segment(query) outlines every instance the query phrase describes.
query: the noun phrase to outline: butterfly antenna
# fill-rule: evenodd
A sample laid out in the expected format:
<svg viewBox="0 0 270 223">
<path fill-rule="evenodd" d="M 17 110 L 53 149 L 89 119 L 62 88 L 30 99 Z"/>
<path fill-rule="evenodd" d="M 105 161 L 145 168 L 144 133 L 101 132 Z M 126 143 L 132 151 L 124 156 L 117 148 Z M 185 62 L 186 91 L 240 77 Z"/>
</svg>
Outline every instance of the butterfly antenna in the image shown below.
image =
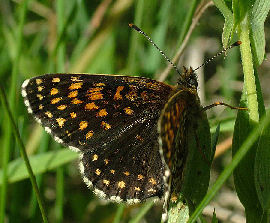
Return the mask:
<svg viewBox="0 0 270 223">
<path fill-rule="evenodd" d="M 195 69 L 193 70 L 195 71 L 199 69 L 207 64 L 217 57 L 229 50 L 234 47 L 237 46 L 241 45 L 242 42 L 240 41 L 238 41 L 234 43 L 221 51 L 215 55 L 211 58 L 206 61 L 201 65 Z"/>
<path fill-rule="evenodd" d="M 147 34 L 138 27 L 137 26 L 133 24 L 129 24 L 129 27 L 133 28 L 135 30 L 141 34 L 148 39 L 148 40 L 162 55 L 173 67 L 177 72 L 181 77 L 181 73 L 180 71 L 177 67 L 166 55 L 153 41 Z"/>
</svg>

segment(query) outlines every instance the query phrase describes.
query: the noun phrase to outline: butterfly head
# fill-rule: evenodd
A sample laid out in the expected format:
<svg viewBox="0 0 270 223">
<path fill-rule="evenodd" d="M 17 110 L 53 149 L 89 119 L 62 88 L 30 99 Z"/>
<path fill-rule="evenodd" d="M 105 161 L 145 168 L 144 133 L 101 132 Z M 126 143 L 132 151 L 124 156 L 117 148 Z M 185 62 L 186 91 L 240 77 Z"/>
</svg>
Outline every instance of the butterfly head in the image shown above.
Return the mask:
<svg viewBox="0 0 270 223">
<path fill-rule="evenodd" d="M 197 76 L 192 67 L 189 68 L 189 69 L 184 66 L 183 65 L 183 70 L 181 76 L 178 81 L 178 85 L 182 87 L 183 86 L 189 88 L 191 88 L 197 90 L 198 85 Z"/>
</svg>

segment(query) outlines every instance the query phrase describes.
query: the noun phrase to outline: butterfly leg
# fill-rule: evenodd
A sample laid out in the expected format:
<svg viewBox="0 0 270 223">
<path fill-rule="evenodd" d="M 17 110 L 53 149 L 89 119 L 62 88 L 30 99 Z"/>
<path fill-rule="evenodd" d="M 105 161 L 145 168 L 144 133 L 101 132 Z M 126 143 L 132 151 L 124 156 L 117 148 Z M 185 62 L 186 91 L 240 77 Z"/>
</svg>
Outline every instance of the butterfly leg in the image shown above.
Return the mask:
<svg viewBox="0 0 270 223">
<path fill-rule="evenodd" d="M 205 111 L 216 106 L 222 105 L 228 107 L 232 109 L 243 110 L 248 110 L 248 108 L 242 107 L 238 107 L 232 106 L 228 104 L 221 102 L 216 102 L 207 106 L 203 107 L 202 111 Z"/>
</svg>

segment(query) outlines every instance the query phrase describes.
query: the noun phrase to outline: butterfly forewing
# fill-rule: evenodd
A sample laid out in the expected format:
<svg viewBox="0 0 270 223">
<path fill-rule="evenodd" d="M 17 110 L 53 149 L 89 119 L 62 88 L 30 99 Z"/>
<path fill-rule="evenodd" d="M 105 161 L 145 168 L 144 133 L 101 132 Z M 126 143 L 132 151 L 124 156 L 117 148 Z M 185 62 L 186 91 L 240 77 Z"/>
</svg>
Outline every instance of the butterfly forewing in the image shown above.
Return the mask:
<svg viewBox="0 0 270 223">
<path fill-rule="evenodd" d="M 122 76 L 78 74 L 48 74 L 25 81 L 22 87 L 22 94 L 29 112 L 44 126 L 46 131 L 53 135 L 56 141 L 68 146 L 72 149 L 82 153 L 81 171 L 88 185 L 93 185 L 98 193 L 104 197 L 120 200 L 143 200 L 152 196 L 161 196 L 163 192 L 163 166 L 158 151 L 157 136 L 157 120 L 172 91 L 172 87 L 168 85 L 147 78 Z"/>
</svg>

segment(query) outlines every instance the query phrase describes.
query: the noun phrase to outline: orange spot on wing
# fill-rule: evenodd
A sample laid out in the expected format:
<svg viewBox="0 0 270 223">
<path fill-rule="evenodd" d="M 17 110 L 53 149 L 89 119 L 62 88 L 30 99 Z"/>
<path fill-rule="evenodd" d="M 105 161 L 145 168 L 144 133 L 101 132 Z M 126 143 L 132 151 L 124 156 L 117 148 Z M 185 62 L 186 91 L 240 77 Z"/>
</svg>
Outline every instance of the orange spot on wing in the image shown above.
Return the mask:
<svg viewBox="0 0 270 223">
<path fill-rule="evenodd" d="M 72 76 L 71 79 L 71 81 L 75 82 L 76 81 L 80 82 L 84 80 L 82 80 L 81 81 L 80 76 Z"/>
<path fill-rule="evenodd" d="M 70 114 L 71 118 L 76 118 L 77 116 L 78 115 L 74 112 L 73 112 L 71 113 Z"/>
<path fill-rule="evenodd" d="M 157 184 L 156 180 L 154 178 L 150 178 L 149 181 L 151 183 L 154 185 Z"/>
<path fill-rule="evenodd" d="M 53 82 L 55 83 L 60 82 L 60 78 L 53 78 L 52 81 Z"/>
<path fill-rule="evenodd" d="M 125 187 L 125 182 L 123 181 L 119 181 L 118 183 L 118 187 L 122 189 L 123 188 Z"/>
<path fill-rule="evenodd" d="M 94 88 L 90 88 L 87 92 L 87 96 L 88 96 L 90 100 L 98 100 L 103 99 L 103 93 L 102 95 L 101 90 L 104 88 L 102 87 L 96 87 Z"/>
<path fill-rule="evenodd" d="M 42 100 L 43 98 L 44 97 L 40 94 L 35 95 L 40 99 L 38 100 Z"/>
<path fill-rule="evenodd" d="M 43 82 L 42 79 L 36 79 L 36 84 L 39 85 Z"/>
<path fill-rule="evenodd" d="M 63 110 L 67 108 L 67 106 L 65 105 L 61 105 L 56 108 L 59 110 Z"/>
<path fill-rule="evenodd" d="M 61 118 L 57 118 L 56 120 L 60 128 L 62 128 L 63 127 L 66 120 L 67 119 Z"/>
<path fill-rule="evenodd" d="M 134 187 L 135 191 L 141 191 L 140 187 Z"/>
<path fill-rule="evenodd" d="M 104 179 L 103 182 L 106 186 L 108 186 L 110 182 L 109 180 Z"/>
<path fill-rule="evenodd" d="M 104 128 L 106 130 L 110 129 L 111 127 L 112 126 L 104 121 L 102 121 L 101 124 Z"/>
<path fill-rule="evenodd" d="M 38 91 L 41 91 L 45 88 L 43 86 L 38 86 Z"/>
<path fill-rule="evenodd" d="M 79 128 L 80 130 L 84 130 L 86 127 L 87 129 L 88 123 L 87 121 L 81 121 L 79 124 L 80 127 Z"/>
<path fill-rule="evenodd" d="M 51 100 L 51 104 L 55 104 L 58 103 L 61 99 L 62 101 L 62 97 L 57 97 L 59 98 L 54 98 Z"/>
<path fill-rule="evenodd" d="M 76 98 L 75 98 L 70 102 L 74 104 L 80 104 L 84 102 Z"/>
<path fill-rule="evenodd" d="M 97 113 L 97 117 L 103 117 L 107 116 L 108 113 L 107 113 L 106 109 L 102 109 Z"/>
<path fill-rule="evenodd" d="M 93 102 L 89 103 L 88 102 L 85 106 L 85 110 L 92 110 L 97 109 L 100 107 L 98 106 Z"/>
<path fill-rule="evenodd" d="M 80 89 L 82 87 L 83 83 L 82 82 L 78 82 L 76 83 L 72 83 L 69 88 L 69 90 L 73 90 Z"/>
<path fill-rule="evenodd" d="M 99 160 L 98 159 L 98 155 L 96 154 L 94 154 L 92 160 L 93 161 Z"/>
<path fill-rule="evenodd" d="M 90 100 L 98 100 L 103 99 L 103 94 L 100 92 L 94 92 L 89 95 Z"/>
<path fill-rule="evenodd" d="M 52 88 L 50 92 L 51 95 L 55 95 L 59 93 L 57 92 L 59 92 L 57 88 Z"/>
<path fill-rule="evenodd" d="M 121 100 L 123 98 L 121 94 L 121 92 L 124 88 L 124 86 L 118 86 L 116 92 L 114 96 L 114 100 Z"/>
<path fill-rule="evenodd" d="M 127 108 L 124 108 L 125 113 L 128 115 L 131 115 L 135 112 L 129 107 L 125 107 Z"/>
<path fill-rule="evenodd" d="M 78 93 L 77 89 L 76 91 L 71 91 L 68 96 L 70 98 L 77 97 Z"/>
<path fill-rule="evenodd" d="M 52 118 L 53 116 L 51 112 L 47 111 L 46 113 L 45 111 L 45 115 L 49 118 Z"/>
<path fill-rule="evenodd" d="M 86 138 L 87 139 L 88 139 L 92 137 L 93 135 L 93 131 L 92 130 L 88 132 L 87 131 Z"/>
<path fill-rule="evenodd" d="M 96 83 L 93 85 L 98 87 L 99 86 L 106 86 L 105 83 L 103 83 L 99 82 L 101 83 Z"/>
</svg>

